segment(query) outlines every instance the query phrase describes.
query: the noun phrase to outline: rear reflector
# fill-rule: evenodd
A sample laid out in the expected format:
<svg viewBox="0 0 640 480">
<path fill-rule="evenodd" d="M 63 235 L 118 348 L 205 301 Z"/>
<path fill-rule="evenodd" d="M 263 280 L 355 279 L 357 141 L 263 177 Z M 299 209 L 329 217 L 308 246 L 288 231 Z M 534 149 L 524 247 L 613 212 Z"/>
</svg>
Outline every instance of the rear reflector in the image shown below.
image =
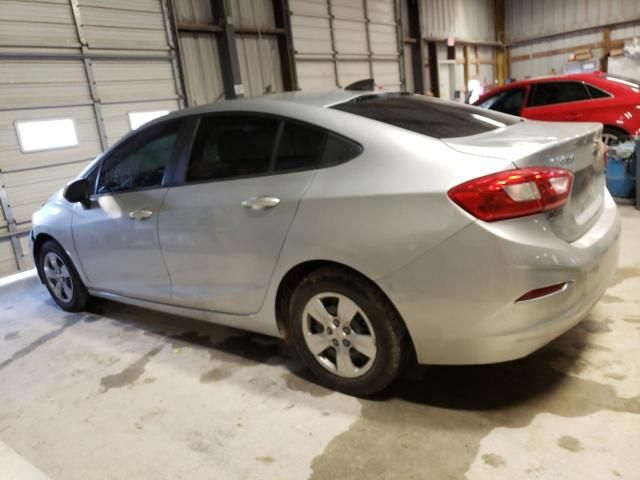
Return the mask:
<svg viewBox="0 0 640 480">
<path fill-rule="evenodd" d="M 481 220 L 489 222 L 540 213 L 561 207 L 566 201 L 571 191 L 573 175 L 570 171 L 564 169 L 551 167 L 536 167 L 504 171 L 475 179 L 462 184 L 449 190 L 448 195 L 452 201 L 472 215 Z"/>
<path fill-rule="evenodd" d="M 526 293 L 517 299 L 515 303 L 534 299 L 550 295 L 564 290 L 568 285 L 568 281 L 563 283 L 553 285 L 532 290 Z"/>
</svg>

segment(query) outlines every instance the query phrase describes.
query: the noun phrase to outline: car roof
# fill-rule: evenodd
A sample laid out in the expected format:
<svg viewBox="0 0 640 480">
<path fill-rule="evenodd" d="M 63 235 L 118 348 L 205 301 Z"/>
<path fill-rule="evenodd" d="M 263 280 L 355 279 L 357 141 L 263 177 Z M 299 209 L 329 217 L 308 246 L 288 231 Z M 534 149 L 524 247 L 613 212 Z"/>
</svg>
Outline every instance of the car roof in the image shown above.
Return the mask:
<svg viewBox="0 0 640 480">
<path fill-rule="evenodd" d="M 245 97 L 231 100 L 227 100 L 175 111 L 161 118 L 165 120 L 186 116 L 233 110 L 237 109 L 246 111 L 253 110 L 269 112 L 274 102 L 291 106 L 295 104 L 302 106 L 324 108 L 352 100 L 358 97 L 391 93 L 387 91 L 358 91 L 336 90 L 328 92 L 308 92 L 298 91 L 264 95 L 255 97 Z"/>
</svg>

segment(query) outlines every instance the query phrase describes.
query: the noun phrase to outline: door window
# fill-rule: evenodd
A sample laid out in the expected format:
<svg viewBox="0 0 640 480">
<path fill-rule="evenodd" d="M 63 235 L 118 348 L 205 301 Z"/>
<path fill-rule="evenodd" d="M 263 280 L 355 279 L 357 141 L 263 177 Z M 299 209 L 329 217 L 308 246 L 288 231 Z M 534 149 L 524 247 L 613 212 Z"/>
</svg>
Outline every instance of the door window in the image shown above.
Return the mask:
<svg viewBox="0 0 640 480">
<path fill-rule="evenodd" d="M 275 143 L 276 136 L 280 121 L 275 119 L 260 117 L 225 115 L 202 118 L 193 148 L 186 176 L 187 181 L 200 181 L 248 176 L 266 173 L 269 169 Z"/>
<path fill-rule="evenodd" d="M 162 186 L 165 170 L 174 149 L 180 126 L 180 122 L 170 122 L 141 132 L 122 145 L 103 161 L 100 173 L 97 190 L 97 194 L 120 192 Z"/>
<path fill-rule="evenodd" d="M 584 84 L 577 82 L 543 82 L 534 84 L 529 105 L 531 107 L 570 102 L 586 100 L 591 98 Z"/>
</svg>

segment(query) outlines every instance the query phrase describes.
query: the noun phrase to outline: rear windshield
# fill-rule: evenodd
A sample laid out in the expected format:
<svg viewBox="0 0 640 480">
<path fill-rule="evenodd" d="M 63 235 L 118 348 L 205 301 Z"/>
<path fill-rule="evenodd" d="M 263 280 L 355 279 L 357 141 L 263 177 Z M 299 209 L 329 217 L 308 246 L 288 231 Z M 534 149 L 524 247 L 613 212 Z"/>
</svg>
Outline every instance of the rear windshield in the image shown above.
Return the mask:
<svg viewBox="0 0 640 480">
<path fill-rule="evenodd" d="M 336 105 L 332 108 L 369 118 L 425 135 L 440 139 L 447 138 L 468 136 L 482 133 L 517 123 L 522 120 L 515 117 L 475 107 L 443 101 L 422 96 L 405 93 L 394 93 L 392 94 L 379 94 L 362 96 L 348 102 Z"/>
</svg>

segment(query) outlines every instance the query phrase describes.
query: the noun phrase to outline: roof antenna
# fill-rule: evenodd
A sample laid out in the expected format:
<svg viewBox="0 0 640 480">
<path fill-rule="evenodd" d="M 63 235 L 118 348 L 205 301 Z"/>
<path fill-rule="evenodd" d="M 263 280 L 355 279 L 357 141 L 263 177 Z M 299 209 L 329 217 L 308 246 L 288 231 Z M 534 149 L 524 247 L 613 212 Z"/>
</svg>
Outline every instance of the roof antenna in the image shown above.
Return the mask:
<svg viewBox="0 0 640 480">
<path fill-rule="evenodd" d="M 349 91 L 371 91 L 375 89 L 375 82 L 373 78 L 366 79 L 360 80 L 350 84 L 343 89 Z"/>
</svg>

